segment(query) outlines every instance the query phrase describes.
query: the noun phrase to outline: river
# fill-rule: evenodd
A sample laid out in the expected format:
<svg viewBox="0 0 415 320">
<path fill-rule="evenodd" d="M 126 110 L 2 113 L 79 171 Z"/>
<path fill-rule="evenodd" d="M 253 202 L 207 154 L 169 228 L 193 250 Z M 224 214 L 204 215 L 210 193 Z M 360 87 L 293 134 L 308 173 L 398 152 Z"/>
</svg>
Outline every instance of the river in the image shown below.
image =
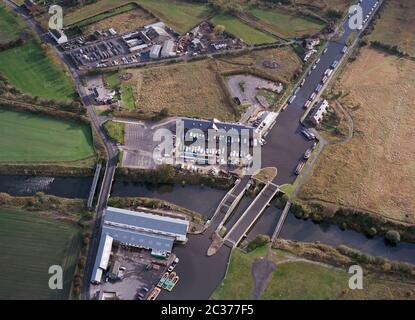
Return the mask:
<svg viewBox="0 0 415 320">
<path fill-rule="evenodd" d="M 27 196 L 32 195 L 38 192 L 43 192 L 49 195 L 53 195 L 66 198 L 87 198 L 89 194 L 93 178 L 94 177 L 60 177 L 32 176 L 26 176 L 12 175 L 8 176 L 0 175 L 0 192 L 4 192 L 14 196 Z"/>
</svg>

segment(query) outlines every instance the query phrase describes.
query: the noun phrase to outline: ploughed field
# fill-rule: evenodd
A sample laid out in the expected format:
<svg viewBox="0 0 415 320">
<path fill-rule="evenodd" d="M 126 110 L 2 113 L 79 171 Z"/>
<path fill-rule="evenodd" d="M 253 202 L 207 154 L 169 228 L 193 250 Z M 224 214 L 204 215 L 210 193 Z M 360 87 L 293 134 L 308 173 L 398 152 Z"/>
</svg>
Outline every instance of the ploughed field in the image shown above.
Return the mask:
<svg viewBox="0 0 415 320">
<path fill-rule="evenodd" d="M 415 136 L 415 107 L 413 103 L 415 99 L 415 63 L 411 61 L 370 49 L 364 48 L 355 62 L 350 63 L 332 92 L 343 92 L 343 97 L 339 100 L 351 113 L 354 123 L 354 136 L 348 143 L 324 147 L 311 176 L 302 187 L 299 195 L 301 199 L 320 201 L 376 212 L 386 217 L 414 223 L 415 219 L 415 164 L 414 160 L 415 148 L 414 140 Z"/>
<path fill-rule="evenodd" d="M 72 121 L 58 120 L 51 117 L 36 115 L 24 112 L 18 112 L 0 109 L 0 150 L 0 162 L 41 162 L 74 161 L 84 159 L 93 156 L 94 152 L 90 127 L 88 125 Z"/>
<path fill-rule="evenodd" d="M 43 217 L 33 212 L 25 212 L 14 209 L 0 209 L 0 240 L 1 244 L 0 267 L 0 299 L 69 299 L 71 285 L 81 245 L 80 229 L 68 223 Z M 48 272 L 51 265 L 58 265 L 63 267 L 63 290 L 49 290 L 48 281 L 51 276 Z"/>
</svg>

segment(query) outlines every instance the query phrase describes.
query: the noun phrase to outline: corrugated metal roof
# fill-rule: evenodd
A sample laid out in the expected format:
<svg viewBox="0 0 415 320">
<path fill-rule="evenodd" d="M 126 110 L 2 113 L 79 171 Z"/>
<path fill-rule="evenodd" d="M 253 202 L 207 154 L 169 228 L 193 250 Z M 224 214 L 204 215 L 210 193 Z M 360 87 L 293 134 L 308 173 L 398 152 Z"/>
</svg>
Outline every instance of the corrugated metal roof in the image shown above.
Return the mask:
<svg viewBox="0 0 415 320">
<path fill-rule="evenodd" d="M 149 214 L 141 212 L 137 212 L 118 208 L 108 207 L 105 212 L 104 223 L 109 224 L 113 223 L 126 225 L 127 229 L 129 226 L 142 229 L 146 229 L 151 230 L 157 233 L 161 232 L 166 233 L 183 236 L 186 236 L 189 222 L 185 220 L 175 219 L 152 214 Z"/>
<path fill-rule="evenodd" d="M 102 232 L 103 234 L 111 236 L 115 240 L 122 243 L 132 246 L 140 246 L 158 251 L 171 252 L 173 245 L 174 241 L 174 237 L 163 236 L 146 233 L 122 229 L 116 227 L 108 226 L 104 226 Z"/>
</svg>

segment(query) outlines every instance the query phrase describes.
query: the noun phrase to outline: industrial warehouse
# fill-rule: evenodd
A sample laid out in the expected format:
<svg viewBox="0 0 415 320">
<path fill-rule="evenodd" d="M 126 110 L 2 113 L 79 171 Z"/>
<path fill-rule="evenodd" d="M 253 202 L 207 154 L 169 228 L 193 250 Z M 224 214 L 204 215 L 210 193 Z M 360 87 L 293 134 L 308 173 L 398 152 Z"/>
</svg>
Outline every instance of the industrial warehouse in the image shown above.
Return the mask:
<svg viewBox="0 0 415 320">
<path fill-rule="evenodd" d="M 109 265 L 113 244 L 117 243 L 125 246 L 146 249 L 151 251 L 151 256 L 165 259 L 171 252 L 175 241 L 182 243 L 186 242 L 186 237 L 189 226 L 189 222 L 185 220 L 141 212 L 137 212 L 118 208 L 108 207 L 105 211 L 103 221 L 103 226 L 91 280 L 95 284 L 100 284 L 104 274 L 107 270 Z"/>
</svg>

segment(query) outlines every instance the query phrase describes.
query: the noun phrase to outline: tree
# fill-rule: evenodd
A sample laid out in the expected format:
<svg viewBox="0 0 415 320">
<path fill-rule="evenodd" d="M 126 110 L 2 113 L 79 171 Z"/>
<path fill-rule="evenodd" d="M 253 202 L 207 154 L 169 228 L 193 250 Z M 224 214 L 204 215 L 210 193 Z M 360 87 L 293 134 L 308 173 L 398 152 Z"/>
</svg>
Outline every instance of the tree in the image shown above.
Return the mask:
<svg viewBox="0 0 415 320">
<path fill-rule="evenodd" d="M 385 236 L 386 240 L 392 244 L 396 245 L 396 244 L 400 242 L 400 233 L 398 231 L 394 230 L 389 230 L 386 234 Z"/>
<path fill-rule="evenodd" d="M 225 27 L 224 25 L 216 25 L 214 28 L 213 33 L 216 35 L 220 35 L 224 33 L 226 28 Z"/>
</svg>

